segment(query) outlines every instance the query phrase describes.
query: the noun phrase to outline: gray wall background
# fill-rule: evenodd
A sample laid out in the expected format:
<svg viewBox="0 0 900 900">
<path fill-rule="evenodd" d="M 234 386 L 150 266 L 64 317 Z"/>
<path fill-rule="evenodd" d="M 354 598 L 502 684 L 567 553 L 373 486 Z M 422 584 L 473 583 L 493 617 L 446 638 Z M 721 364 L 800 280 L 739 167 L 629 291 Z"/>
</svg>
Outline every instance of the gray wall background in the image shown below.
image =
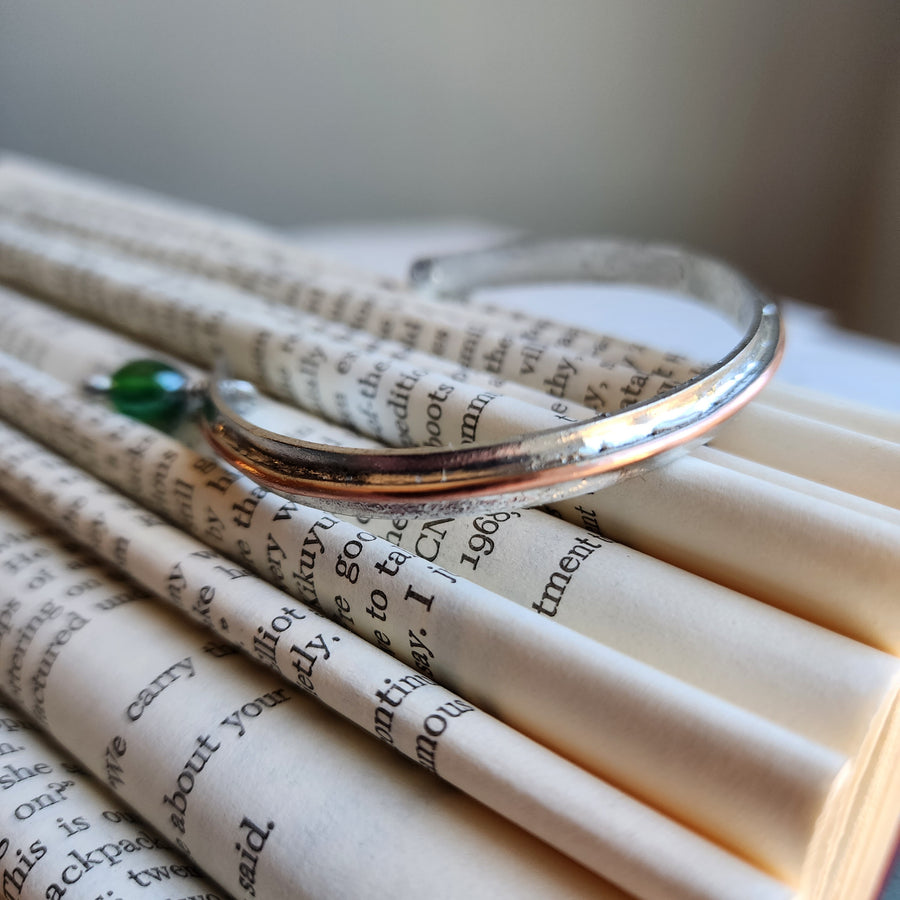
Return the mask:
<svg viewBox="0 0 900 900">
<path fill-rule="evenodd" d="M 0 146 L 287 225 L 469 215 L 538 232 L 599 232 L 679 240 L 733 260 L 777 291 L 841 309 L 846 323 L 900 339 L 900 7 L 895 0 L 555 0 L 355 0 L 254 0 L 160 0 L 143 3 L 114 0 L 0 0 Z"/>
</svg>

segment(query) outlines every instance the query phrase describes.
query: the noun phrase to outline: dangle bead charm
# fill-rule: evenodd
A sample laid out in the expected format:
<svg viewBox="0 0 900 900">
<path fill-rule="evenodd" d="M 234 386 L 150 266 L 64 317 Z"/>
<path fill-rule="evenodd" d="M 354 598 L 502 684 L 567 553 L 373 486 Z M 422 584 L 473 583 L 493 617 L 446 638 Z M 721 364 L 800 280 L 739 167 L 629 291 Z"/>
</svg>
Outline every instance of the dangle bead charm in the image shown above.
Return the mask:
<svg viewBox="0 0 900 900">
<path fill-rule="evenodd" d="M 85 380 L 83 387 L 86 393 L 104 398 L 117 412 L 163 431 L 171 432 L 209 402 L 208 392 L 209 380 L 196 375 L 190 376 L 167 362 L 150 358 L 139 358 L 127 362 L 111 374 L 93 374 Z M 222 377 L 218 385 L 235 409 L 248 412 L 254 408 L 258 398 L 256 388 L 248 382 L 238 379 Z"/>
<path fill-rule="evenodd" d="M 140 359 L 126 363 L 110 376 L 105 392 L 109 400 L 117 411 L 162 430 L 167 431 L 178 425 L 187 413 L 190 395 L 188 379 L 184 373 L 166 363 L 150 359 Z"/>
</svg>

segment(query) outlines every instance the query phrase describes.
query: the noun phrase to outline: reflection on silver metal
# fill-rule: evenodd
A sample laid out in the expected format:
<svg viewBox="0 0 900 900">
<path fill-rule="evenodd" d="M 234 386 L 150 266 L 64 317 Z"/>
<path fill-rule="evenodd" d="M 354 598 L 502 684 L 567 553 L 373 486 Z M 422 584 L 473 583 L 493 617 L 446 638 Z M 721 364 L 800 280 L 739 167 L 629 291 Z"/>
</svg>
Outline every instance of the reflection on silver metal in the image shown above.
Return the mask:
<svg viewBox="0 0 900 900">
<path fill-rule="evenodd" d="M 210 384 L 202 423 L 207 440 L 221 457 L 265 487 L 287 497 L 335 512 L 374 516 L 466 515 L 555 501 L 610 485 L 627 475 L 643 471 L 709 437 L 709 432 L 753 398 L 772 375 L 783 351 L 783 328 L 778 308 L 749 281 L 724 264 L 674 247 L 607 240 L 525 242 L 488 251 L 417 262 L 410 271 L 414 285 L 443 295 L 464 295 L 478 287 L 556 282 L 617 282 L 646 285 L 686 294 L 726 315 L 744 334 L 731 352 L 702 374 L 674 390 L 611 415 L 497 442 L 452 448 L 349 449 L 292 439 L 254 426 L 237 412 L 227 376 L 219 371 Z"/>
</svg>

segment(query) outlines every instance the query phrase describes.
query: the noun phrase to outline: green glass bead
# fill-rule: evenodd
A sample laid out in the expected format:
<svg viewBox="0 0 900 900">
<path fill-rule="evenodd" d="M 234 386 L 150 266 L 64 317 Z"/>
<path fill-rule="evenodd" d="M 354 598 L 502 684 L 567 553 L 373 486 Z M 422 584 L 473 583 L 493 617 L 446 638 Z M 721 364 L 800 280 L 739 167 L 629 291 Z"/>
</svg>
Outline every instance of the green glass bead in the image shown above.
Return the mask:
<svg viewBox="0 0 900 900">
<path fill-rule="evenodd" d="M 188 400 L 188 381 L 184 374 L 167 364 L 156 360 L 143 359 L 129 362 L 112 374 L 107 395 L 117 411 L 162 430 L 170 430 L 182 419 L 186 412 Z"/>
</svg>

